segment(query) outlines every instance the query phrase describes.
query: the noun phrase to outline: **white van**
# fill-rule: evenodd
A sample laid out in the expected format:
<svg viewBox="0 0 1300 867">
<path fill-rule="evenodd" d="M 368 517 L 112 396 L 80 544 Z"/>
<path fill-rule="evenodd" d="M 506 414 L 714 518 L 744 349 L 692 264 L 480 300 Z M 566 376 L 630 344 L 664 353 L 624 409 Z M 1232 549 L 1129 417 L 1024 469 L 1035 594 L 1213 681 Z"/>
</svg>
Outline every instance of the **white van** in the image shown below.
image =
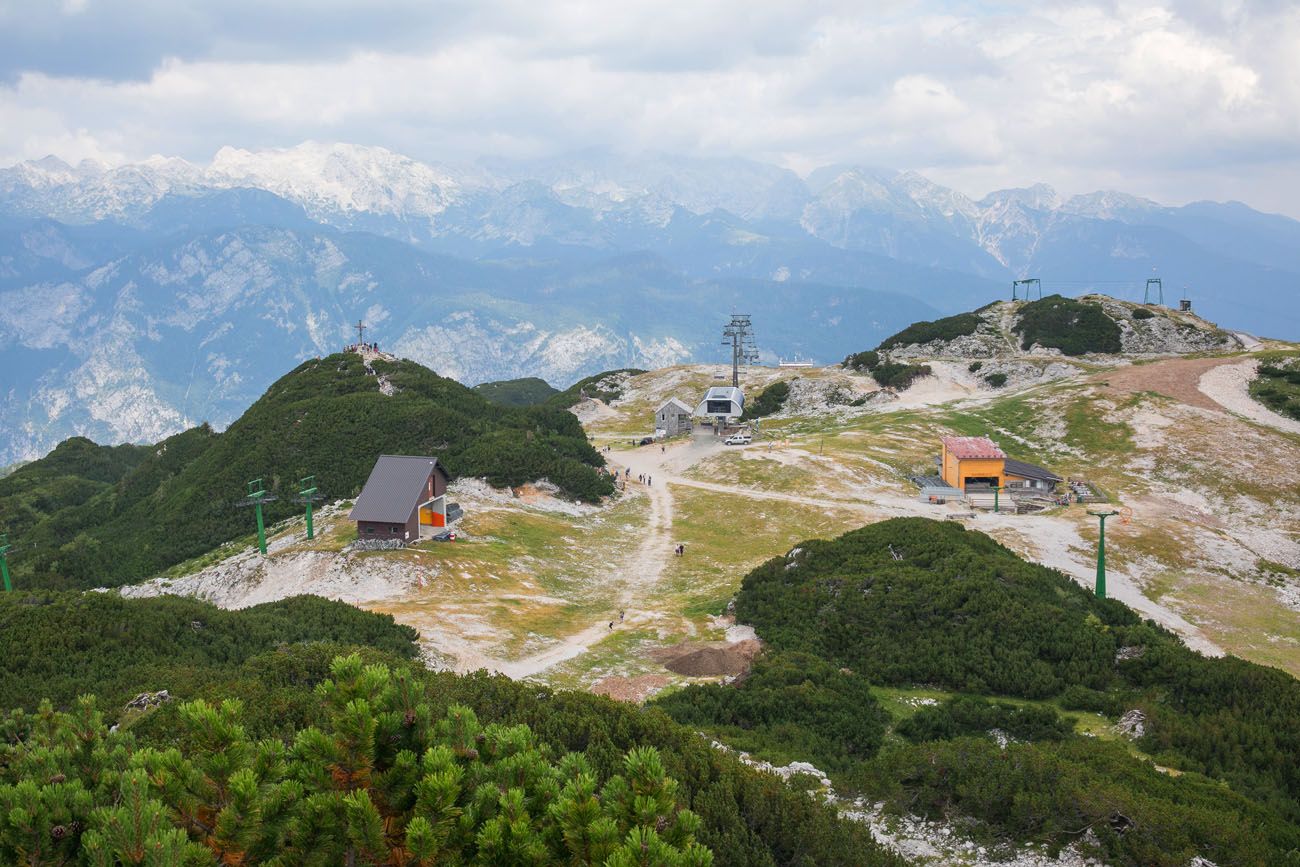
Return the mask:
<svg viewBox="0 0 1300 867">
<path fill-rule="evenodd" d="M 749 433 L 742 432 L 733 434 L 724 440 L 724 444 L 729 445 L 748 445 L 752 443 L 753 439 Z"/>
</svg>

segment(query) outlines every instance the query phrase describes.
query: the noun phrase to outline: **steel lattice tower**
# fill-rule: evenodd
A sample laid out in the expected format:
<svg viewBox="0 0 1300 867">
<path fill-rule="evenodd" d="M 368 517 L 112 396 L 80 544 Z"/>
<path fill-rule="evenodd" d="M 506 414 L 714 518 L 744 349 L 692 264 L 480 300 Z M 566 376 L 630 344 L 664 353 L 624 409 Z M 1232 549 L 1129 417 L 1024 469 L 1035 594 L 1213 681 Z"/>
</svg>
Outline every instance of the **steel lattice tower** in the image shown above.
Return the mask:
<svg viewBox="0 0 1300 867">
<path fill-rule="evenodd" d="M 758 353 L 753 334 L 750 314 L 733 314 L 730 321 L 723 331 L 723 345 L 730 344 L 732 348 L 733 386 L 739 388 L 739 369 L 742 363 L 748 365 L 758 362 Z"/>
</svg>

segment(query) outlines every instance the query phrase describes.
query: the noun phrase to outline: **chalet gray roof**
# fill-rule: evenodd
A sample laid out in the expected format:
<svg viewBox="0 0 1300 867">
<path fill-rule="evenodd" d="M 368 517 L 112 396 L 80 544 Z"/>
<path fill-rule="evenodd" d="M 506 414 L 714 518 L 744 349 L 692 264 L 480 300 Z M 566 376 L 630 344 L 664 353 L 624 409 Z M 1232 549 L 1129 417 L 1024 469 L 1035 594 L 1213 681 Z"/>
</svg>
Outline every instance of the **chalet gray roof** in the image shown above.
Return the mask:
<svg viewBox="0 0 1300 867">
<path fill-rule="evenodd" d="M 668 407 L 674 407 L 681 412 L 689 414 L 692 411 L 690 407 L 680 400 L 674 397 L 667 400 L 658 407 L 656 413 L 661 412 Z"/>
<path fill-rule="evenodd" d="M 1007 457 L 1004 462 L 1004 470 L 1006 474 L 1024 478 L 1058 482 L 1062 481 L 1062 478 L 1043 468 Z"/>
<path fill-rule="evenodd" d="M 449 480 L 447 472 L 434 457 L 381 455 L 376 462 L 349 516 L 350 520 L 400 524 L 405 523 L 415 508 L 422 503 L 425 484 L 431 472 L 436 470 Z"/>
</svg>

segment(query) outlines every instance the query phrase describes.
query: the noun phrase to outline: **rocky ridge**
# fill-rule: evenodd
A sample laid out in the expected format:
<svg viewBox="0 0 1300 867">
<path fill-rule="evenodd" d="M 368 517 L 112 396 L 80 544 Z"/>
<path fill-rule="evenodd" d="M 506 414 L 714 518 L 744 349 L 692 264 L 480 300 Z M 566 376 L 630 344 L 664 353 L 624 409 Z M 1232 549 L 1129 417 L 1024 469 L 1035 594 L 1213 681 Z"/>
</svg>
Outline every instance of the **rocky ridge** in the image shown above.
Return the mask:
<svg viewBox="0 0 1300 867">
<path fill-rule="evenodd" d="M 1040 378 L 1060 378 L 1051 373 L 1051 361 L 1065 358 L 1060 350 L 1036 345 L 1023 349 L 1019 328 L 1024 301 L 1001 301 L 974 312 L 981 320 L 974 333 L 949 339 L 893 346 L 881 353 L 896 361 L 932 358 L 963 358 L 975 360 L 997 360 L 998 365 L 986 365 L 985 373 L 1002 372 L 1022 381 L 1032 377 L 1029 367 L 1011 362 L 1033 359 Z M 1243 338 L 1227 331 L 1193 313 L 1152 305 L 1143 305 L 1095 294 L 1081 297 L 1081 301 L 1097 304 L 1120 329 L 1121 355 L 1155 357 L 1210 352 L 1230 352 L 1246 348 Z"/>
</svg>

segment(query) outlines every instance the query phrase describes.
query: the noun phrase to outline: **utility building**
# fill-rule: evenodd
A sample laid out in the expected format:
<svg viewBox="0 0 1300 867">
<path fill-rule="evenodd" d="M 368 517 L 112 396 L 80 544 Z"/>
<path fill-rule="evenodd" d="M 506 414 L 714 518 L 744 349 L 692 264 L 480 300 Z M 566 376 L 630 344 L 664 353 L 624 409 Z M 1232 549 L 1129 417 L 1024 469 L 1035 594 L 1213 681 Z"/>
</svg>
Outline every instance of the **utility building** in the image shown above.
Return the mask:
<svg viewBox="0 0 1300 867">
<path fill-rule="evenodd" d="M 744 413 L 744 395 L 741 388 L 716 386 L 710 388 L 695 411 L 696 415 L 716 418 L 724 422 L 729 419 L 739 418 Z"/>
<path fill-rule="evenodd" d="M 940 473 L 945 485 L 966 492 L 999 488 L 1038 493 L 1050 493 L 1062 479 L 1049 471 L 1037 466 L 1008 458 L 999 446 L 986 437 L 942 437 L 939 461 Z"/>
<path fill-rule="evenodd" d="M 446 527 L 448 522 L 447 485 L 451 478 L 438 460 L 432 457 L 384 455 L 378 458 L 367 481 L 348 518 L 357 522 L 358 540 L 375 539 L 414 542 L 419 540 L 422 526 L 435 530 Z"/>
<path fill-rule="evenodd" d="M 666 436 L 673 436 L 690 431 L 693 425 L 692 420 L 692 411 L 690 407 L 676 398 L 670 398 L 657 409 L 655 419 L 655 430 L 663 431 Z"/>
</svg>

